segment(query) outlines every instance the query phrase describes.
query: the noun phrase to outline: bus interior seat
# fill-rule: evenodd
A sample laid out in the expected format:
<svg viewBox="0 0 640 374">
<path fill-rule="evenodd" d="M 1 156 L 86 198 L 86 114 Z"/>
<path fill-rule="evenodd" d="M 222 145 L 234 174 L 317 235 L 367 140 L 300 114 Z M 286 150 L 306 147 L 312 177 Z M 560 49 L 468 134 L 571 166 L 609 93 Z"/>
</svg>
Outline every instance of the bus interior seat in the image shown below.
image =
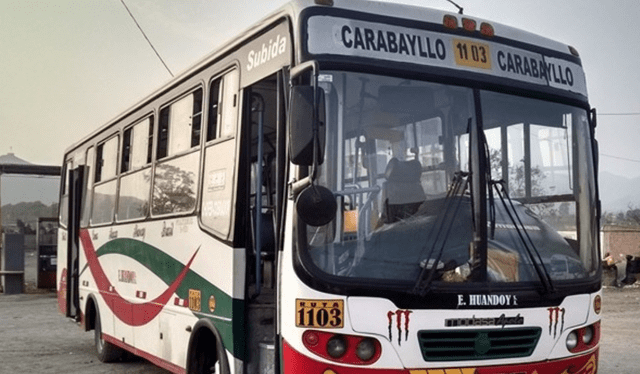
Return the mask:
<svg viewBox="0 0 640 374">
<path fill-rule="evenodd" d="M 415 213 L 423 202 L 426 200 L 426 195 L 420 182 L 422 167 L 419 160 L 401 161 L 394 157 L 388 163 L 385 172 L 385 176 L 386 180 L 383 185 L 382 192 L 383 211 L 382 218 L 385 223 L 392 223 L 407 218 Z"/>
<path fill-rule="evenodd" d="M 262 259 L 266 261 L 272 261 L 275 256 L 275 230 L 273 213 L 270 209 L 269 211 L 261 213 L 261 226 L 260 230 L 261 236 L 261 246 L 260 251 Z M 252 236 L 254 244 L 254 254 L 255 252 L 255 246 L 256 240 L 255 236 L 256 230 L 255 231 L 256 222 L 255 209 L 252 209 L 251 216 Z"/>
</svg>

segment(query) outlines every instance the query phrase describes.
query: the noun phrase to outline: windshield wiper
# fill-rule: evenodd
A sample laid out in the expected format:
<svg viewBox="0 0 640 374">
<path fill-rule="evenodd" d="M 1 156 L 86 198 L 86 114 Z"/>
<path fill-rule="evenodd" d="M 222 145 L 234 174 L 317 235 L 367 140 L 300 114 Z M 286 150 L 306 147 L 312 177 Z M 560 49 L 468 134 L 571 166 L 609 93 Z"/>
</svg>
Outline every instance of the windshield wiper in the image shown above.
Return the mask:
<svg viewBox="0 0 640 374">
<path fill-rule="evenodd" d="M 542 260 L 540 253 L 536 247 L 527 230 L 526 227 L 518 215 L 512 200 L 507 192 L 505 186 L 506 182 L 504 180 L 494 181 L 492 179 L 491 183 L 502 203 L 509 218 L 513 224 L 524 247 L 544 288 L 545 293 L 551 293 L 555 292 L 555 286 L 551 277 Z"/>
<path fill-rule="evenodd" d="M 431 228 L 427 237 L 429 239 L 436 233 L 427 257 L 423 259 L 422 255 L 428 248 L 426 245 L 421 252 L 420 260 L 422 269 L 413 288 L 412 293 L 423 296 L 428 292 L 431 283 L 438 269 L 445 269 L 439 265 L 445 246 L 461 205 L 462 199 L 457 199 L 457 203 L 454 204 L 452 197 L 459 195 L 462 196 L 468 187 L 468 181 L 469 173 L 463 172 L 456 172 L 450 187 L 447 192 L 443 212 L 438 215 L 438 219 Z M 437 247 L 438 251 L 435 258 L 432 257 Z M 438 246 L 438 241 L 442 241 L 439 247 Z M 422 262 L 425 262 L 423 267 Z"/>
</svg>

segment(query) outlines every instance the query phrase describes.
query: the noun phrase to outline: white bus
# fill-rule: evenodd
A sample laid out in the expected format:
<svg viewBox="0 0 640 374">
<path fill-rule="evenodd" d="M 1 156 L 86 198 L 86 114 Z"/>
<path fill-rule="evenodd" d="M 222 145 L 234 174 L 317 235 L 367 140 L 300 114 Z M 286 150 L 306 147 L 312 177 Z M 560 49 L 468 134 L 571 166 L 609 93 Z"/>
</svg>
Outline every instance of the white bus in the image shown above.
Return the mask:
<svg viewBox="0 0 640 374">
<path fill-rule="evenodd" d="M 502 25 L 459 14 L 397 4 L 350 0 L 303 0 L 291 2 L 68 149 L 65 155 L 60 210 L 58 285 L 60 311 L 94 333 L 99 360 L 114 361 L 127 350 L 175 373 L 402 373 L 407 374 L 558 373 L 596 373 L 598 361 L 601 301 L 595 114 L 588 104 L 585 78 L 578 52 L 572 47 Z M 574 239 L 559 234 L 573 231 Z"/>
</svg>

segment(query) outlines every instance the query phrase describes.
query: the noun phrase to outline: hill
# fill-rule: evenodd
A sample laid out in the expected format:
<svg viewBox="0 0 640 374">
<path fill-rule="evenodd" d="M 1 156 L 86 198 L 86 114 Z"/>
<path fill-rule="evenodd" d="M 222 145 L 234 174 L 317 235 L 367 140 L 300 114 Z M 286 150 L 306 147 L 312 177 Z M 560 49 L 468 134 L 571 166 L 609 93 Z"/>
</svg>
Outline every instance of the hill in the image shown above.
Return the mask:
<svg viewBox="0 0 640 374">
<path fill-rule="evenodd" d="M 58 214 L 58 204 L 55 203 L 48 206 L 39 201 L 33 202 L 13 204 L 9 204 L 2 206 L 2 223 L 3 227 L 7 228 L 18 225 L 18 220 L 29 226 L 33 229 L 35 229 L 37 225 L 37 221 L 39 217 L 56 217 Z"/>
<path fill-rule="evenodd" d="M 600 195 L 602 203 L 602 212 L 626 212 L 630 207 L 635 208 L 640 207 L 640 177 L 632 178 L 628 178 L 616 175 L 606 172 L 600 172 L 599 177 L 599 181 Z"/>
</svg>

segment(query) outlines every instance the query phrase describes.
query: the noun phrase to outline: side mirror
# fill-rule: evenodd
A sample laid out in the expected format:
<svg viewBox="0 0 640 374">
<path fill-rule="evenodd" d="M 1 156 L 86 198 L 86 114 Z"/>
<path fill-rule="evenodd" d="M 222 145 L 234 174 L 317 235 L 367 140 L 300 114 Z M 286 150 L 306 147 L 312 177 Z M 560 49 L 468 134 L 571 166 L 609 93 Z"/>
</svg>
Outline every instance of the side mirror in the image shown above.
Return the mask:
<svg viewBox="0 0 640 374">
<path fill-rule="evenodd" d="M 314 140 L 314 133 L 317 133 L 318 155 L 318 165 L 322 164 L 326 130 L 324 96 L 324 91 L 320 88 L 316 89 L 317 105 L 317 113 L 314 109 L 314 104 L 315 100 L 313 87 L 309 86 L 293 86 L 291 94 L 291 98 L 289 118 L 289 138 L 291 161 L 297 165 L 305 165 L 309 166 L 313 164 Z"/>
<path fill-rule="evenodd" d="M 316 227 L 323 226 L 331 222 L 335 217 L 337 210 L 336 198 L 330 190 L 322 186 L 310 185 L 301 192 L 297 197 L 295 206 L 299 217 L 305 224 Z"/>
</svg>

